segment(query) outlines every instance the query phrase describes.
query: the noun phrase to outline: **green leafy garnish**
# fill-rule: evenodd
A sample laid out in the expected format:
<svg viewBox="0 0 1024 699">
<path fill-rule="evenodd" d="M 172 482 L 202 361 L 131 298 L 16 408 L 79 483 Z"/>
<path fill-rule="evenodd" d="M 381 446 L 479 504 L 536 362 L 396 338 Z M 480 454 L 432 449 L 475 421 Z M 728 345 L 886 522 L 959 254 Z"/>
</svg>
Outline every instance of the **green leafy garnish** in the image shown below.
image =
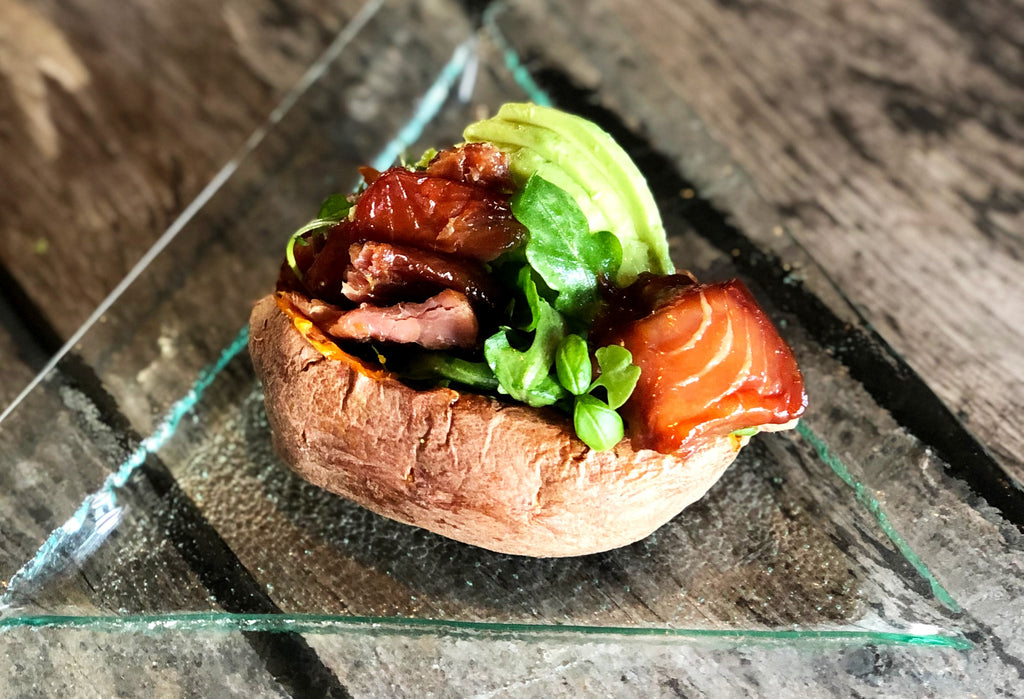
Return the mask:
<svg viewBox="0 0 1024 699">
<path fill-rule="evenodd" d="M 314 219 L 303 226 L 293 233 L 286 247 L 286 260 L 292 271 L 299 280 L 303 280 L 303 275 L 298 265 L 294 252 L 294 248 L 296 244 L 306 246 L 310 244 L 303 236 L 310 233 L 316 234 L 336 224 L 336 221 L 321 219 Z"/>
<path fill-rule="evenodd" d="M 570 334 L 563 339 L 557 350 L 555 363 L 558 380 L 571 394 L 578 396 L 589 391 L 592 372 L 590 356 L 586 341 L 580 335 Z"/>
<path fill-rule="evenodd" d="M 473 362 L 439 352 L 425 352 L 417 357 L 412 363 L 402 371 L 403 376 L 416 380 L 441 380 L 445 382 L 452 382 L 483 391 L 497 391 L 499 384 L 491 368 L 484 362 Z"/>
<path fill-rule="evenodd" d="M 753 436 L 759 431 L 759 427 L 748 427 L 750 428 L 745 428 L 734 430 L 731 434 L 738 437 Z"/>
<path fill-rule="evenodd" d="M 606 388 L 609 406 L 613 409 L 617 409 L 625 403 L 635 388 L 641 373 L 641 369 L 632 363 L 632 355 L 628 350 L 618 345 L 610 345 L 596 350 L 595 356 L 601 371 L 600 375 L 589 388 L 590 393 L 599 386 Z"/>
<path fill-rule="evenodd" d="M 529 315 L 530 321 L 518 326 L 525 331 L 534 331 L 536 328 L 541 316 L 540 305 L 541 298 L 535 281 L 533 278 L 533 271 L 527 264 L 521 268 L 517 281 L 518 286 L 523 293 L 523 297 L 525 300 L 525 308 Z"/>
<path fill-rule="evenodd" d="M 535 175 L 512 201 L 513 214 L 530 231 L 523 256 L 509 258 L 499 265 L 500 276 L 519 289 L 508 321 L 519 330 L 506 326 L 485 341 L 484 355 L 498 382 L 498 392 L 535 407 L 558 403 L 568 408 L 571 404 L 577 436 L 594 450 L 608 449 L 623 437 L 623 422 L 615 410 L 625 402 L 634 389 L 640 373 L 629 352 L 620 346 L 602 347 L 593 353 L 602 374 L 592 382 L 592 359 L 585 333 L 600 304 L 599 278 L 614 278 L 621 262 L 621 244 L 609 233 L 591 233 L 586 220 L 575 200 L 566 191 Z M 609 396 L 607 402 L 592 393 L 599 387 Z M 583 331 L 569 333 L 569 327 Z"/>
<path fill-rule="evenodd" d="M 593 318 L 599 298 L 599 276 L 614 278 L 622 259 L 622 249 L 618 239 L 607 231 L 591 233 L 587 220 L 574 199 L 563 190 L 535 174 L 527 182 L 523 190 L 511 199 L 512 215 L 530 231 L 526 249 L 526 256 L 531 266 L 551 289 L 558 292 L 554 302 L 556 309 L 565 314 L 589 322 Z"/>
<path fill-rule="evenodd" d="M 506 393 L 515 399 L 535 407 L 550 405 L 566 395 L 565 390 L 551 378 L 550 373 L 556 351 L 566 332 L 565 322 L 559 313 L 544 299 L 538 297 L 537 304 L 539 317 L 536 321 L 535 335 L 528 349 L 521 351 L 512 346 L 509 339 L 510 328 L 503 328 L 485 341 L 484 355 L 499 383 L 499 391 Z"/>
<path fill-rule="evenodd" d="M 338 222 L 345 218 L 348 214 L 353 205 L 344 194 L 337 193 L 329 196 L 322 203 L 316 219 Z"/>
<path fill-rule="evenodd" d="M 294 251 L 295 245 L 308 246 L 310 242 L 304 237 L 308 234 L 316 235 L 325 231 L 346 218 L 353 205 L 344 194 L 337 193 L 329 196 L 322 202 L 317 218 L 309 222 L 293 233 L 287 244 L 285 254 L 287 263 L 298 280 L 303 280 L 303 275 L 296 260 Z"/>
<path fill-rule="evenodd" d="M 573 412 L 575 429 L 578 437 L 593 449 L 604 450 L 621 440 L 623 435 L 623 421 L 615 411 L 629 398 L 635 387 L 640 374 L 640 368 L 632 364 L 631 352 L 617 345 L 611 345 L 597 349 L 595 356 L 602 373 L 599 378 L 591 383 L 591 362 L 586 342 L 579 335 L 569 335 L 563 340 L 556 355 L 556 369 L 559 382 L 576 397 Z M 607 402 L 592 394 L 597 387 L 603 387 L 609 396 Z"/>
<path fill-rule="evenodd" d="M 600 451 L 608 449 L 618 443 L 624 436 L 623 421 L 616 411 L 606 403 L 590 395 L 583 395 L 576 398 L 573 414 L 574 427 L 578 437 L 591 448 Z"/>
<path fill-rule="evenodd" d="M 427 168 L 438 152 L 436 149 L 431 147 L 431 148 L 426 149 L 418 161 L 413 165 L 413 169 L 418 170 L 423 170 Z"/>
</svg>

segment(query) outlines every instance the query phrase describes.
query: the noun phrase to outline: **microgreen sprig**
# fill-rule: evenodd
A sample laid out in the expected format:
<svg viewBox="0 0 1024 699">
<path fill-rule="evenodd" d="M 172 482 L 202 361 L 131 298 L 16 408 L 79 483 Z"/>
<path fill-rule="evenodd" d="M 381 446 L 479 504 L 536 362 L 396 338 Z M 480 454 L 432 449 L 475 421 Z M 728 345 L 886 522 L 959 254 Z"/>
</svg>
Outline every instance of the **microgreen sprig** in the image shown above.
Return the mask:
<svg viewBox="0 0 1024 699">
<path fill-rule="evenodd" d="M 586 341 L 578 335 L 568 335 L 559 346 L 555 359 L 557 375 L 560 383 L 574 395 L 573 416 L 575 430 L 578 437 L 591 448 L 599 451 L 611 448 L 622 439 L 624 432 L 623 422 L 616 410 L 624 404 L 634 390 L 641 372 L 640 368 L 633 364 L 631 352 L 620 346 L 612 345 L 599 348 L 594 354 L 601 372 L 596 380 L 591 381 L 591 360 Z M 594 395 L 594 390 L 603 386 L 608 398 L 607 402 Z"/>
<path fill-rule="evenodd" d="M 344 194 L 332 194 L 325 199 L 321 205 L 318 216 L 294 232 L 287 243 L 285 254 L 287 263 L 298 280 L 304 279 L 296 259 L 294 249 L 296 245 L 307 246 L 311 243 L 304 238 L 308 233 L 317 234 L 327 230 L 347 217 L 353 205 Z"/>
</svg>

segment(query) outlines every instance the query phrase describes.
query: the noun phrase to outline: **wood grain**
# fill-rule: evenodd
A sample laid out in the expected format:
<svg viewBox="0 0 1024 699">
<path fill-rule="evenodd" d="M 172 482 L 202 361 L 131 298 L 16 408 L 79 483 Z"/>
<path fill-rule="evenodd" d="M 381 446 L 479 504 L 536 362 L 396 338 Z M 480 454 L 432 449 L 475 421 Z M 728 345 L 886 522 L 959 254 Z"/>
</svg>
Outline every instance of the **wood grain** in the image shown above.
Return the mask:
<svg viewBox="0 0 1024 699">
<path fill-rule="evenodd" d="M 615 642 L 352 635 L 308 639 L 344 683 L 368 693 L 564 691 L 565 684 L 599 693 L 786 693 L 796 684 L 822 697 L 839 693 L 1014 692 L 1024 674 L 1022 536 L 958 484 L 792 318 L 776 314 L 800 358 L 815 402 L 806 422 L 842 460 L 864 499 L 880 501 L 888 518 L 879 524 L 805 439 L 762 437 L 708 498 L 649 541 L 611 555 L 553 564 L 491 556 L 377 518 L 292 477 L 275 461 L 245 357 L 231 362 L 159 457 L 181 490 L 171 499 L 143 479 L 123 493 L 132 510 L 115 536 L 48 600 L 88 610 L 202 608 L 225 550 L 252 571 L 241 592 L 290 611 L 638 624 L 775 627 L 872 621 L 933 624 L 966 633 L 979 645 L 970 655 L 931 649 L 671 648 Z M 530 67 L 566 74 L 635 131 L 651 140 L 758 244 L 777 253 L 840 318 L 881 330 L 1011 469 L 1022 450 L 992 416 L 1020 408 L 1019 371 L 1001 376 L 1018 336 L 1020 142 L 1019 13 L 1010 3 L 964 8 L 942 3 L 847 7 L 834 1 L 799 6 L 657 2 L 649 6 L 523 0 L 501 22 Z M 156 234 L 232 150 L 217 137 L 245 139 L 244 126 L 298 74 L 306 42 L 289 43 L 306 31 L 320 42 L 321 5 L 271 16 L 265 6 L 187 6 L 199 29 L 192 35 L 169 9 L 133 3 L 122 9 L 57 8 L 0 0 L 7 21 L 0 34 L 0 157 L 24 157 L 26 172 L 8 174 L 21 196 L 0 191 L 0 254 L 60 332 L 66 334 L 148 243 L 131 237 Z M 272 279 L 283 235 L 330 189 L 348 185 L 347 168 L 367 160 L 396 129 L 470 26 L 459 4 L 429 1 L 392 7 L 284 121 L 78 350 L 97 384 L 46 383 L 0 435 L 0 503 L 0 576 L 7 577 L 191 387 L 243 323 L 247 305 Z M 736 262 L 673 218 L 673 255 L 706 275 L 733 275 Z M 278 688 L 235 636 L 209 646 L 219 654 L 213 674 L 274 693 Z M 44 665 L 59 671 L 115 651 L 93 636 L 51 633 Z M 523 96 L 487 42 L 475 99 L 481 106 Z M 83 240 L 92 257 L 82 261 L 37 233 L 48 221 L 21 228 L 53 202 L 57 190 L 62 219 L 83 213 L 53 240 Z M 890 541 L 886 526 L 906 538 L 964 610 L 955 614 L 935 601 L 927 580 Z M 448 105 L 426 134 L 432 143 L 455 138 L 474 105 Z M 191 637 L 170 635 L 162 652 L 192 664 Z M 12 52 L 9 26 L 33 38 L 42 58 Z M 73 674 L 115 692 L 126 685 L 114 672 Z M 173 674 L 172 661 L 158 655 L 159 672 L 138 674 L 146 689 Z M 198 543 L 181 514 L 213 523 Z M 226 106 L 221 80 L 239 79 L 238 103 Z M 197 671 L 189 688 L 216 679 Z M 29 691 L 23 674 L 5 687 Z M 261 658 L 288 656 L 265 647 Z"/>
<path fill-rule="evenodd" d="M 199 634 L 186 631 L 171 631 L 158 634 L 140 632 L 128 635 L 77 629 L 25 629 L 4 632 L 0 644 L 8 670 L 0 678 L 0 694 L 10 697 L 54 696 L 79 697 L 149 696 L 158 697 L 294 697 L 263 668 L 263 663 L 239 632 Z"/>
<path fill-rule="evenodd" d="M 839 2 L 786 4 L 658 0 L 642 13 L 611 3 L 551 7 L 546 3 L 524 3 L 525 22 L 544 30 L 517 34 L 517 46 L 539 67 L 557 65 L 676 159 L 682 172 L 734 219 L 745 233 L 792 265 L 810 288 L 850 320 L 878 330 L 1019 481 L 1024 481 L 1024 436 L 1008 416 L 1024 414 L 1024 368 L 1019 359 L 1024 340 L 1024 238 L 1020 233 L 1024 224 L 1024 88 L 1019 73 L 1024 16 L 1011 1 L 968 8 L 948 3 L 896 2 L 852 6 Z"/>
<path fill-rule="evenodd" d="M 0 173 L 0 259 L 62 337 L 67 337 L 267 116 L 278 101 L 362 3 L 356 0 L 235 1 L 135 2 L 104 5 L 81 1 L 56 5 L 1 0 L 0 45 L 0 162 L 18 164 Z"/>
</svg>

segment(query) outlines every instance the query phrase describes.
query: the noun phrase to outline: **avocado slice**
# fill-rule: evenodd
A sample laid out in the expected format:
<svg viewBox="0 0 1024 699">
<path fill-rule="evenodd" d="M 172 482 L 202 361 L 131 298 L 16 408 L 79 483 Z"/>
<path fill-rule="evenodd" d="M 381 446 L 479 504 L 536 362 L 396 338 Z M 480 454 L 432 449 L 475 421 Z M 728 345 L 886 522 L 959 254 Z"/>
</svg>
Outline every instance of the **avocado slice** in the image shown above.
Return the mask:
<svg viewBox="0 0 1024 699">
<path fill-rule="evenodd" d="M 586 217 L 592 231 L 612 230 L 612 224 L 595 202 L 592 192 L 558 165 L 549 161 L 532 149 L 506 144 L 494 144 L 503 150 L 510 153 L 510 169 L 515 182 L 521 189 L 532 174 L 536 174 L 565 191 L 574 198 Z"/>
<path fill-rule="evenodd" d="M 509 154 L 512 173 L 516 180 L 523 182 L 533 174 L 537 174 L 569 193 L 584 212 L 592 231 L 609 230 L 620 240 L 623 250 L 623 261 L 616 282 L 621 286 L 631 283 L 641 271 L 669 274 L 674 268 L 669 257 L 667 240 L 657 207 L 644 178 L 630 158 L 611 137 L 592 122 L 556 109 L 525 103 L 511 103 L 503 106 L 495 117 L 472 124 L 465 129 L 464 138 L 470 142 L 488 141 Z"/>
</svg>

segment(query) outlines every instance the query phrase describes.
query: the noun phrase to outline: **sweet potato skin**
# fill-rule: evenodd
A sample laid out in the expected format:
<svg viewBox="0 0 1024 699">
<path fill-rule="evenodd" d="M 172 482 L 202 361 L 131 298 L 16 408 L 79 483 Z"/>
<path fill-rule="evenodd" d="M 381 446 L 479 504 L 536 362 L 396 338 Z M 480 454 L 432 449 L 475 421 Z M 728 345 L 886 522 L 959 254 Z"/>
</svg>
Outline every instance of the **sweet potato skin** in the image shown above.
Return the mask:
<svg viewBox="0 0 1024 699">
<path fill-rule="evenodd" d="M 642 539 L 706 493 L 733 460 L 745 440 L 730 436 L 714 439 L 684 460 L 651 450 L 634 450 L 626 439 L 609 451 L 594 452 L 573 436 L 570 421 L 555 411 L 532 409 L 445 388 L 418 391 L 389 376 L 360 371 L 355 364 L 327 358 L 304 337 L 270 295 L 256 304 L 250 319 L 250 353 L 263 389 L 274 446 L 283 461 L 301 477 L 386 517 L 469 544 L 504 553 L 540 557 L 577 556 L 616 548 Z"/>
</svg>

